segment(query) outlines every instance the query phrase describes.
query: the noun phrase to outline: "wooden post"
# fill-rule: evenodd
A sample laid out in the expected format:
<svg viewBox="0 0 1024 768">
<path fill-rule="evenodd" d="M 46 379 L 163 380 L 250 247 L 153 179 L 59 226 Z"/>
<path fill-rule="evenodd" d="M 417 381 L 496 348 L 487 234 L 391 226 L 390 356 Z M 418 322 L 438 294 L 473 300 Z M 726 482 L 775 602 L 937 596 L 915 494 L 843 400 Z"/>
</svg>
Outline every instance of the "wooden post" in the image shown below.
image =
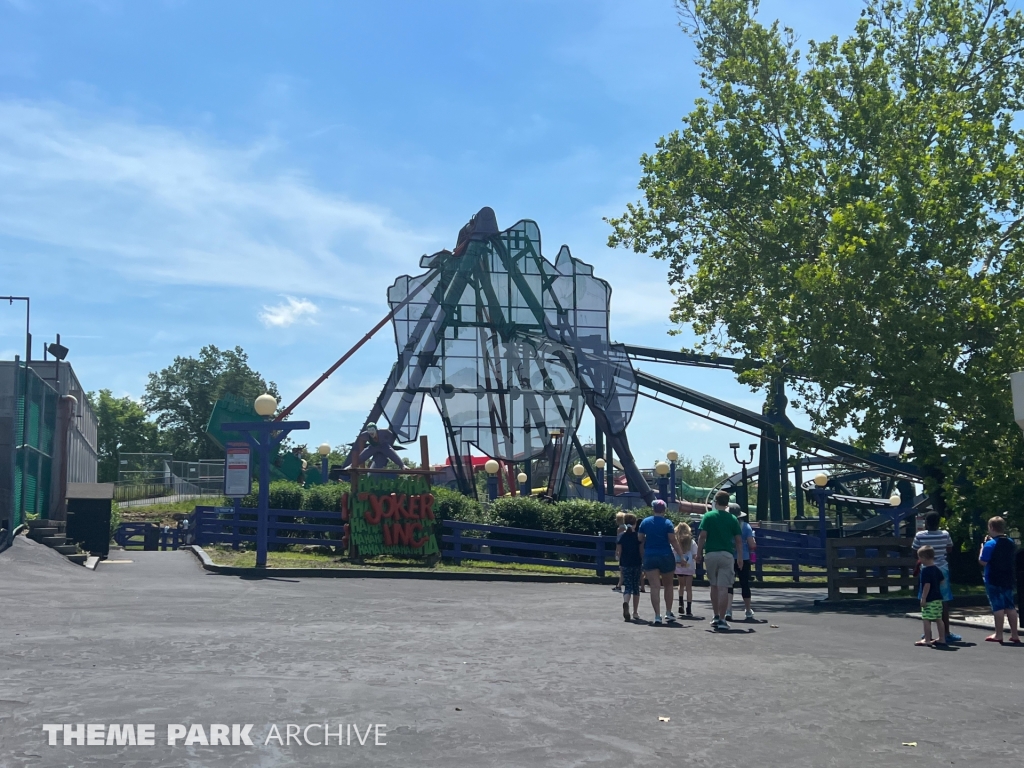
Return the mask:
<svg viewBox="0 0 1024 768">
<path fill-rule="evenodd" d="M 826 560 L 827 576 L 828 596 L 828 600 L 839 599 L 840 593 L 837 581 L 838 576 L 835 569 L 836 550 L 835 546 L 838 540 L 825 539 L 824 542 L 826 550 Z"/>
<path fill-rule="evenodd" d="M 600 536 L 597 542 L 597 551 L 596 555 L 597 559 L 597 576 L 602 579 L 605 575 L 605 544 L 603 536 Z"/>
<path fill-rule="evenodd" d="M 421 462 L 421 469 L 426 470 L 430 470 L 431 468 L 429 455 L 428 436 L 424 434 L 420 436 L 419 440 L 420 444 Z"/>
<path fill-rule="evenodd" d="M 867 557 L 867 550 L 863 547 L 854 547 L 855 556 L 858 558 L 863 558 Z M 857 567 L 857 578 L 866 578 L 867 574 L 866 568 L 862 567 Z M 858 596 L 867 594 L 867 586 L 858 586 Z M 880 593 L 884 594 L 887 590 L 887 587 L 883 584 L 879 584 Z"/>
</svg>

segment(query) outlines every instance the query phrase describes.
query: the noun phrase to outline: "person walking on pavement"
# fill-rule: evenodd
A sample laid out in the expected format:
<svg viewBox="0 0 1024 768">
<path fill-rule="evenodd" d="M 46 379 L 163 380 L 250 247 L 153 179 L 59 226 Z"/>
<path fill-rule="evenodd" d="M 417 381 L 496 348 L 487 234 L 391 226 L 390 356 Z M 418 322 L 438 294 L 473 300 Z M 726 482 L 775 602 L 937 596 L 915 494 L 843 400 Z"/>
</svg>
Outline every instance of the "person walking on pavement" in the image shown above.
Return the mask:
<svg viewBox="0 0 1024 768">
<path fill-rule="evenodd" d="M 752 553 L 756 552 L 757 547 L 754 532 L 747 519 L 747 515 L 738 504 L 729 503 L 729 511 L 740 521 L 743 554 L 742 561 L 742 567 L 737 570 L 743 602 L 745 609 L 745 620 L 749 621 L 755 618 L 751 605 L 752 595 L 751 588 L 752 566 L 753 559 Z M 728 605 L 725 616 L 726 621 L 732 621 L 732 604 L 734 596 L 734 586 L 730 586 L 728 590 Z"/>
<path fill-rule="evenodd" d="M 728 608 L 728 590 L 734 582 L 736 569 L 742 569 L 742 542 L 740 525 L 736 517 L 728 511 L 729 495 L 727 491 L 719 491 L 715 497 L 713 509 L 704 515 L 701 521 L 696 559 L 698 563 L 704 562 L 709 582 L 714 617 L 711 622 L 712 629 L 725 630 L 731 629 L 724 616 Z"/>
<path fill-rule="evenodd" d="M 675 555 L 682 557 L 683 553 L 679 545 L 672 521 L 666 517 L 667 505 L 665 501 L 657 498 L 652 504 L 652 515 L 643 520 L 638 529 L 638 537 L 640 542 L 643 561 L 642 567 L 651 586 L 651 602 L 655 614 L 654 625 L 662 625 L 662 619 L 660 603 L 661 592 L 664 592 L 666 612 L 664 619 L 669 622 L 675 621 L 676 617 L 671 610 L 673 603 L 673 584 L 676 559 Z"/>
<path fill-rule="evenodd" d="M 925 530 L 917 533 L 912 543 L 912 548 L 918 553 L 923 546 L 931 546 L 934 551 L 934 565 L 939 568 L 943 576 L 939 588 L 941 594 L 942 610 L 942 621 L 947 633 L 945 640 L 946 644 L 961 642 L 963 637 L 951 632 L 950 619 L 950 607 L 953 596 L 951 587 L 948 557 L 953 551 L 953 544 L 950 534 L 945 530 L 940 528 L 940 518 L 939 513 L 932 511 L 925 516 Z M 932 602 L 936 598 L 933 593 Z"/>
</svg>

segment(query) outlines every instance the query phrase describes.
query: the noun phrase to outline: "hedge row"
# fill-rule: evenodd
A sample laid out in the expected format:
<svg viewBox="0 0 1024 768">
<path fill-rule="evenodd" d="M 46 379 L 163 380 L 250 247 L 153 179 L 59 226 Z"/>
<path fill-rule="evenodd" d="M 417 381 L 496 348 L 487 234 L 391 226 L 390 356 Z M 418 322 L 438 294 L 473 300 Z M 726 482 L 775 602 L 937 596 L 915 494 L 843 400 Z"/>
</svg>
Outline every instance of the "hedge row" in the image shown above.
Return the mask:
<svg viewBox="0 0 1024 768">
<path fill-rule="evenodd" d="M 450 520 L 556 532 L 592 535 L 614 535 L 616 531 L 615 514 L 621 510 L 613 505 L 594 501 L 574 500 L 550 504 L 531 497 L 508 497 L 499 499 L 486 506 L 455 491 L 438 487 L 431 490 L 435 497 L 434 511 L 438 520 Z M 285 481 L 272 482 L 269 491 L 269 507 L 275 509 L 333 511 L 339 509 L 341 495 L 351 489 L 347 483 L 333 483 L 305 488 L 296 483 Z M 253 508 L 257 507 L 257 497 L 254 492 L 242 500 L 242 507 Z"/>
<path fill-rule="evenodd" d="M 341 495 L 351 490 L 348 483 L 334 483 L 304 488 L 298 483 L 287 481 L 271 482 L 269 489 L 269 508 L 274 509 L 324 511 L 339 511 Z M 259 502 L 255 491 L 242 499 L 241 506 L 247 508 L 256 508 Z"/>
<path fill-rule="evenodd" d="M 591 535 L 614 535 L 616 531 L 615 516 L 621 509 L 611 504 L 584 500 L 571 500 L 551 504 L 532 497 L 507 497 L 499 499 L 486 506 L 457 492 L 436 488 L 433 492 L 437 498 L 435 506 L 439 519 L 444 519 L 546 531 Z M 641 517 L 645 514 L 644 510 L 634 510 Z"/>
</svg>

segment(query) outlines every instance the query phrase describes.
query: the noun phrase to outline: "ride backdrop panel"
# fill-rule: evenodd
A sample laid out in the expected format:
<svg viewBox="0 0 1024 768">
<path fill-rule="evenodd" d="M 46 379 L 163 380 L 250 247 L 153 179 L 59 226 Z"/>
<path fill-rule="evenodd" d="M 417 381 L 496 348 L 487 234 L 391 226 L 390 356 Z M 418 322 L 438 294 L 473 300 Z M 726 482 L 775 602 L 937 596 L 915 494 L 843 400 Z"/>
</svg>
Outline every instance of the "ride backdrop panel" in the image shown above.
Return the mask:
<svg viewBox="0 0 1024 768">
<path fill-rule="evenodd" d="M 435 532 L 434 500 L 427 477 L 392 477 L 381 475 L 361 475 L 348 498 L 351 542 L 355 545 L 360 556 L 367 557 L 386 554 L 407 557 L 423 557 L 438 553 L 439 549 Z"/>
</svg>

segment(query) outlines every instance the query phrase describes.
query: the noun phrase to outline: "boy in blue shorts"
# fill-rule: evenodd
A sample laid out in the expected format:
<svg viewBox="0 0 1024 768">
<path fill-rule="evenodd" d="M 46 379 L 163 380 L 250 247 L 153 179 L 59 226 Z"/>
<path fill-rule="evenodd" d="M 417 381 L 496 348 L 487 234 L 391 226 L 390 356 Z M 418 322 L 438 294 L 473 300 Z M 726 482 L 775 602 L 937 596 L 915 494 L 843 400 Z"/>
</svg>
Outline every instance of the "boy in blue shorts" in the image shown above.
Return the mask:
<svg viewBox="0 0 1024 768">
<path fill-rule="evenodd" d="M 993 611 L 995 623 L 995 633 L 985 641 L 1002 643 L 1004 618 L 1009 620 L 1011 636 L 1010 643 L 1021 644 L 1018 629 L 1018 615 L 1014 605 L 1015 560 L 1016 548 L 1014 541 L 1005 534 L 1005 520 L 997 515 L 988 521 L 988 534 L 980 552 L 979 561 L 984 567 L 984 578 L 986 593 Z"/>
</svg>

